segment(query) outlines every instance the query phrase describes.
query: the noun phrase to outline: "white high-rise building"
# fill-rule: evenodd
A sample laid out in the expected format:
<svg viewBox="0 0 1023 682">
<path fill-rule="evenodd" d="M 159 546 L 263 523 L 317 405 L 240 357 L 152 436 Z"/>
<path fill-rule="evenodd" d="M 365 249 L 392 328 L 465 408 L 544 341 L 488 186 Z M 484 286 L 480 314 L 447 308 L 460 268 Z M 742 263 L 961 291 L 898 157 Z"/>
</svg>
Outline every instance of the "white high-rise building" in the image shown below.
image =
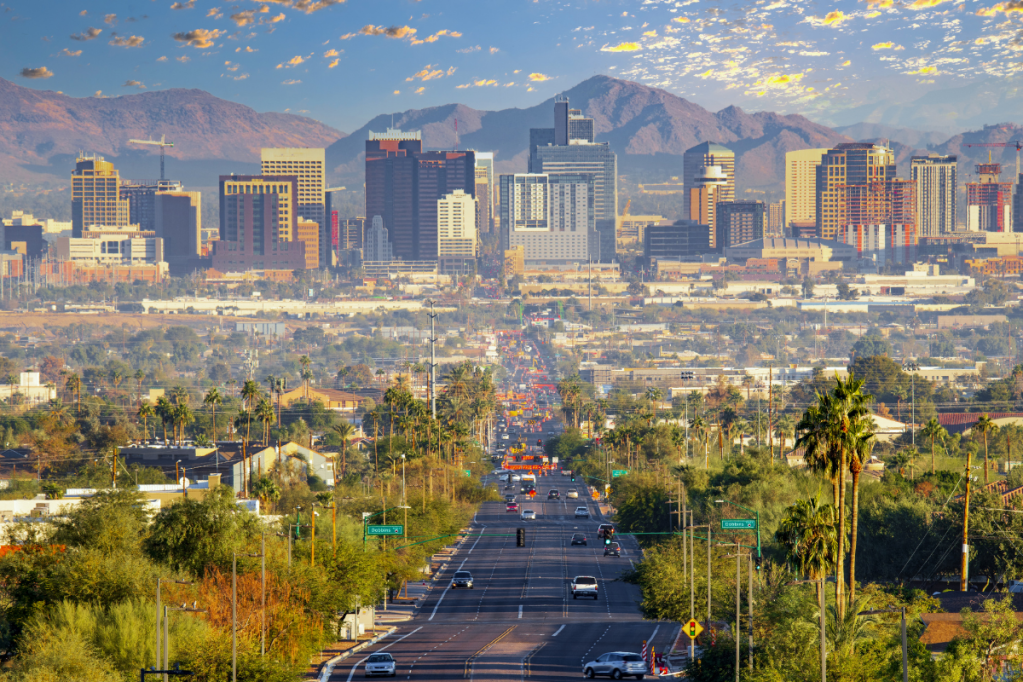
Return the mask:
<svg viewBox="0 0 1023 682">
<path fill-rule="evenodd" d="M 526 262 L 560 263 L 583 262 L 596 255 L 591 252 L 599 243 L 599 236 L 594 227 L 594 178 L 588 174 L 531 174 L 501 175 L 501 226 L 505 248 L 524 247 Z"/>
<path fill-rule="evenodd" d="M 262 175 L 283 176 L 295 176 L 298 180 L 297 215 L 319 225 L 319 244 L 331 244 L 328 222 L 325 216 L 325 148 L 262 148 L 261 153 L 261 171 Z M 330 249 L 320 249 L 320 267 L 329 266 Z"/>
<path fill-rule="evenodd" d="M 945 156 L 931 154 L 927 156 L 914 156 L 911 160 L 911 179 L 916 182 L 916 215 L 919 237 L 938 236 L 955 231 L 957 216 L 957 159 L 955 155 Z"/>
<path fill-rule="evenodd" d="M 816 184 L 817 168 L 821 163 L 821 159 L 828 149 L 804 149 L 788 152 L 785 156 L 785 208 L 783 230 L 789 230 L 794 222 L 803 223 L 816 223 Z"/>
<path fill-rule="evenodd" d="M 462 271 L 476 258 L 477 250 L 476 199 L 459 188 L 437 200 L 437 221 L 438 241 L 437 246 L 438 264 L 442 272 L 454 270 Z"/>
</svg>

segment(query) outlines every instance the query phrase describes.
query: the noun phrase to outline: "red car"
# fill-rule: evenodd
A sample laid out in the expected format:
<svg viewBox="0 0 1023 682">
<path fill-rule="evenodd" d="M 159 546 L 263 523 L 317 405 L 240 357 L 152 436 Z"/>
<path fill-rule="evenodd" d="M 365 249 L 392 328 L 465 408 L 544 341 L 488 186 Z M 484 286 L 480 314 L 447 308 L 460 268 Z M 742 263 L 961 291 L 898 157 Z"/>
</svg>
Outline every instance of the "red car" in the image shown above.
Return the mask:
<svg viewBox="0 0 1023 682">
<path fill-rule="evenodd" d="M 516 512 L 519 510 L 519 506 L 517 503 L 511 502 L 513 503 L 508 503 L 506 506 L 506 511 L 511 512 Z"/>
</svg>

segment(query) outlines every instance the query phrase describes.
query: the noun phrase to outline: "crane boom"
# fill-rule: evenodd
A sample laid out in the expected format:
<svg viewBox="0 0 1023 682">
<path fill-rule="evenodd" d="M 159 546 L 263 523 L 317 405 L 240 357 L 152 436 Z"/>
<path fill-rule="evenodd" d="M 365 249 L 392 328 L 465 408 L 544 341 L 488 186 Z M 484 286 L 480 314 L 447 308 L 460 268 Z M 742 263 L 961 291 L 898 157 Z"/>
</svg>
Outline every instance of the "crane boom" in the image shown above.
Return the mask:
<svg viewBox="0 0 1023 682">
<path fill-rule="evenodd" d="M 1017 180 L 1019 178 L 1020 172 L 1020 152 L 1023 147 L 1023 143 L 1018 140 L 1014 141 L 999 143 L 968 143 L 963 146 L 968 147 L 1004 148 L 1014 144 L 1016 153 L 1015 163 Z M 989 150 L 989 164 L 991 162 Z"/>
<path fill-rule="evenodd" d="M 143 145 L 156 146 L 160 147 L 160 179 L 161 181 L 165 180 L 165 148 L 174 146 L 174 142 L 167 142 L 162 134 L 160 140 L 151 140 L 129 139 L 127 143 L 134 144 L 139 144 Z"/>
</svg>

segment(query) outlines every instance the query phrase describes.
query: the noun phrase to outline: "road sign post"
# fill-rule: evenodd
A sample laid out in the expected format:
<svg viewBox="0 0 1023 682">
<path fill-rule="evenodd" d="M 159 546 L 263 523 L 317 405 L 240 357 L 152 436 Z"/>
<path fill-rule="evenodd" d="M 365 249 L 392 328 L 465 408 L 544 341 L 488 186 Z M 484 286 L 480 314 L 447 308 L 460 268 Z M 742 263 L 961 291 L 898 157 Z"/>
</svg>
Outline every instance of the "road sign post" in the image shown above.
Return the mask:
<svg viewBox="0 0 1023 682">
<path fill-rule="evenodd" d="M 721 519 L 721 530 L 726 531 L 736 531 L 757 530 L 757 523 L 755 519 Z"/>
<path fill-rule="evenodd" d="M 612 478 L 623 476 L 627 475 L 628 471 L 626 470 L 612 470 Z"/>
<path fill-rule="evenodd" d="M 691 640 L 695 640 L 696 638 L 704 629 L 699 622 L 694 619 L 690 619 L 684 626 L 684 630 L 686 634 Z"/>
<path fill-rule="evenodd" d="M 403 525 L 366 525 L 366 534 L 370 536 L 402 536 L 404 530 Z"/>
</svg>

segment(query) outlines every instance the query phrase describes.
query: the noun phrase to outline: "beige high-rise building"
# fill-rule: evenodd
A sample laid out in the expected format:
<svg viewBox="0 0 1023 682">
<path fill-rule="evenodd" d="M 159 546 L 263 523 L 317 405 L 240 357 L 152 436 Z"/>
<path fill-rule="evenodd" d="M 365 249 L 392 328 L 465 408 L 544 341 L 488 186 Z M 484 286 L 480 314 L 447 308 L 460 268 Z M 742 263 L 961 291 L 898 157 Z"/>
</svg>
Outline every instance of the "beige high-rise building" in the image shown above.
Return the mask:
<svg viewBox="0 0 1023 682">
<path fill-rule="evenodd" d="M 476 224 L 477 228 L 480 233 L 490 232 L 492 203 L 491 199 L 492 193 L 492 180 L 489 175 L 490 171 L 490 167 L 483 165 L 475 165 L 476 218 Z"/>
<path fill-rule="evenodd" d="M 850 197 L 856 205 L 851 207 L 851 213 L 863 213 L 862 207 L 884 197 L 890 182 L 895 179 L 896 166 L 893 151 L 880 145 L 858 142 L 840 144 L 826 152 L 817 168 L 816 199 L 817 237 L 830 240 L 838 239 L 850 221 Z"/>
<path fill-rule="evenodd" d="M 684 188 L 683 207 L 683 215 L 691 215 L 691 189 L 697 187 L 697 177 L 701 175 L 705 167 L 719 166 L 724 178 L 723 187 L 717 192 L 716 201 L 735 201 L 735 155 L 733 151 L 717 143 L 704 142 L 686 151 L 683 156 L 683 184 Z M 708 223 L 713 227 L 714 223 Z"/>
<path fill-rule="evenodd" d="M 262 148 L 261 153 L 261 171 L 262 175 L 285 176 L 291 175 L 298 179 L 297 216 L 316 223 L 319 227 L 319 244 L 329 244 L 330 240 L 328 222 L 325 217 L 325 148 Z M 326 267 L 329 249 L 320 249 L 320 267 Z"/>
<path fill-rule="evenodd" d="M 320 260 L 320 236 L 318 223 L 300 217 L 297 222 L 297 240 L 305 244 L 305 267 L 310 270 L 318 268 Z"/>
<path fill-rule="evenodd" d="M 718 202 L 729 201 L 724 198 L 729 194 L 728 177 L 725 169 L 717 165 L 701 167 L 688 186 L 689 220 L 711 227 L 711 248 L 715 247 L 716 209 Z M 732 188 L 734 197 L 734 184 Z"/>
<path fill-rule="evenodd" d="M 931 154 L 927 156 L 914 156 L 911 160 L 911 179 L 916 182 L 916 218 L 918 222 L 918 234 L 922 237 L 938 236 L 955 231 L 957 216 L 957 155 L 944 156 Z"/>
<path fill-rule="evenodd" d="M 785 201 L 769 203 L 767 207 L 767 222 L 765 226 L 765 236 L 785 237 L 784 223 Z"/>
<path fill-rule="evenodd" d="M 441 271 L 463 271 L 466 265 L 476 258 L 478 237 L 476 220 L 477 210 L 477 201 L 463 190 L 457 189 L 437 200 L 438 262 Z"/>
<path fill-rule="evenodd" d="M 130 221 L 130 200 L 120 198 L 119 188 L 120 184 L 119 172 L 101 156 L 92 155 L 79 157 L 71 177 L 72 187 L 72 237 L 81 237 L 83 232 L 91 226 L 124 227 L 128 226 Z"/>
<path fill-rule="evenodd" d="M 291 242 L 297 237 L 296 227 L 297 215 L 294 209 L 294 199 L 297 194 L 297 180 L 292 176 L 221 176 L 220 189 L 221 213 L 221 223 L 223 224 L 226 213 L 224 202 L 224 197 L 240 194 L 256 194 L 261 195 L 272 194 L 277 196 L 277 221 L 267 230 L 262 226 L 264 233 L 268 234 L 273 242 Z M 227 239 L 222 230 L 220 238 Z M 261 234 L 258 238 L 263 239 Z"/>
<path fill-rule="evenodd" d="M 784 229 L 789 231 L 793 222 L 816 222 L 816 184 L 817 168 L 828 149 L 804 149 L 787 152 L 785 156 L 785 176 Z"/>
</svg>

